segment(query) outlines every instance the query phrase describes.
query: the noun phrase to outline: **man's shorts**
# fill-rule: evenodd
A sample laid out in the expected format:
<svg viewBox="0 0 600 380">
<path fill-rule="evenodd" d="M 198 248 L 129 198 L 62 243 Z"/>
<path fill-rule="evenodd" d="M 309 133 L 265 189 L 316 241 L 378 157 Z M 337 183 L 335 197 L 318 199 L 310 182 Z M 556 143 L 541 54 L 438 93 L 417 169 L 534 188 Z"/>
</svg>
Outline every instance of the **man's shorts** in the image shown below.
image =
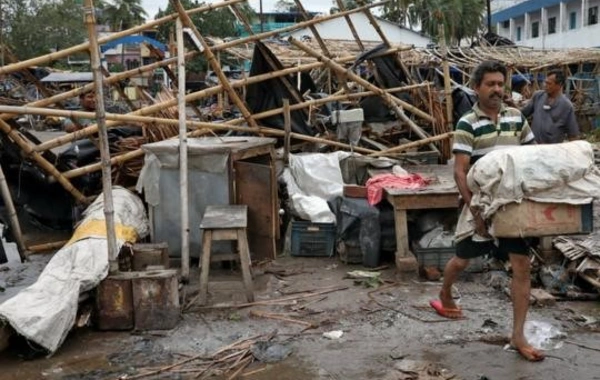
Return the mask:
<svg viewBox="0 0 600 380">
<path fill-rule="evenodd" d="M 529 253 L 530 241 L 522 238 L 498 238 L 498 245 L 496 246 L 493 241 L 475 242 L 469 237 L 457 243 L 456 248 L 456 256 L 463 259 L 471 259 L 489 254 L 501 260 L 508 260 L 509 254 L 528 255 Z"/>
</svg>

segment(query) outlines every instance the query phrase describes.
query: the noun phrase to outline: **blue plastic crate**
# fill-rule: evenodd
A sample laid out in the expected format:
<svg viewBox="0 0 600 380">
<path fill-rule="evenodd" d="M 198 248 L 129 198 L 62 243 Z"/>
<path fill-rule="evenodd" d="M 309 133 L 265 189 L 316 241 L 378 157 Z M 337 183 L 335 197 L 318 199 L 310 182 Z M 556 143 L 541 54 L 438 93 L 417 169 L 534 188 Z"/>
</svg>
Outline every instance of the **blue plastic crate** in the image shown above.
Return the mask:
<svg viewBox="0 0 600 380">
<path fill-rule="evenodd" d="M 334 223 L 314 223 L 307 221 L 292 221 L 291 248 L 291 256 L 323 257 L 332 257 L 334 253 L 336 230 Z"/>
</svg>

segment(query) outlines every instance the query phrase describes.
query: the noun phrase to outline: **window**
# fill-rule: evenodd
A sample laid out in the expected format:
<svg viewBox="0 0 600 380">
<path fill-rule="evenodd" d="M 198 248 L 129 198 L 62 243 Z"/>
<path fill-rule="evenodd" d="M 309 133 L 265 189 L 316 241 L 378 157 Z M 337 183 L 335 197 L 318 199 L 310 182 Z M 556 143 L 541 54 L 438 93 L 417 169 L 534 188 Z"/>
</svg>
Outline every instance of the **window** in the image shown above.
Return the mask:
<svg viewBox="0 0 600 380">
<path fill-rule="evenodd" d="M 502 22 L 502 27 L 505 28 L 505 29 L 510 27 L 510 20 L 506 20 Z"/>
<path fill-rule="evenodd" d="M 552 17 L 548 19 L 548 34 L 555 34 L 556 32 L 556 17 Z"/>
<path fill-rule="evenodd" d="M 570 12 L 569 17 L 569 29 L 571 30 L 576 29 L 577 25 L 577 13 L 575 12 Z"/>
<path fill-rule="evenodd" d="M 596 6 L 594 7 L 590 7 L 588 10 L 588 25 L 594 25 L 598 23 L 598 7 Z"/>
<path fill-rule="evenodd" d="M 517 26 L 516 35 L 516 39 L 517 41 L 521 41 L 522 35 L 522 30 L 520 26 L 518 28 Z"/>
<path fill-rule="evenodd" d="M 532 38 L 536 38 L 539 37 L 539 22 L 537 21 L 532 23 L 532 29 L 531 36 Z"/>
</svg>

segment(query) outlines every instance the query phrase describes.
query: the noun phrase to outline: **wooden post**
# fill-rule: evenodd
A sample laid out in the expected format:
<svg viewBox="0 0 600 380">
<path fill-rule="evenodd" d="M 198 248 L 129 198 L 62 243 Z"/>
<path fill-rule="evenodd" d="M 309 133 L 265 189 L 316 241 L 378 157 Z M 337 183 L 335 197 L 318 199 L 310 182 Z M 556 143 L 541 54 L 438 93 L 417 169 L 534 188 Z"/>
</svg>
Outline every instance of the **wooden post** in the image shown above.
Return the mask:
<svg viewBox="0 0 600 380">
<path fill-rule="evenodd" d="M 188 193 L 188 162 L 187 139 L 186 113 L 185 90 L 185 74 L 184 41 L 182 21 L 178 17 L 176 23 L 177 45 L 178 69 L 178 110 L 179 132 L 180 177 L 180 193 L 181 233 L 181 275 L 184 282 L 189 281 L 190 262 L 189 241 L 189 226 Z"/>
<path fill-rule="evenodd" d="M 179 0 L 170 0 L 174 7 L 179 13 L 182 23 L 191 30 L 194 35 L 200 42 L 204 51 L 203 52 L 213 70 L 217 75 L 223 87 L 227 92 L 246 120 L 251 127 L 257 127 L 257 125 L 251 114 L 243 102 L 232 87 L 228 79 L 224 74 L 213 53 L 209 45 L 193 23 L 181 4 Z"/>
<path fill-rule="evenodd" d="M 85 23 L 87 27 L 89 40 L 91 64 L 96 90 L 96 115 L 99 132 L 100 150 L 102 169 L 102 176 L 104 203 L 104 211 L 107 235 L 107 242 L 109 265 L 109 273 L 113 274 L 119 271 L 118 264 L 118 254 L 114 221 L 114 211 L 112 193 L 112 184 L 110 154 L 108 142 L 104 104 L 102 76 L 98 42 L 95 27 L 95 18 L 92 0 L 84 0 L 84 11 Z"/>
<path fill-rule="evenodd" d="M 21 262 L 27 261 L 27 249 L 24 241 L 17 214 L 7 182 L 3 171 L 0 165 L 0 192 L 2 196 L 2 199 L 7 209 L 8 216 L 12 231 L 16 241 Z"/>
<path fill-rule="evenodd" d="M 445 34 L 443 26 L 439 27 L 441 35 L 441 41 L 443 53 L 443 59 L 442 66 L 443 64 L 444 82 L 445 101 L 446 111 L 446 128 L 445 132 L 453 131 L 453 113 L 452 90 L 448 56 L 448 48 L 445 39 Z M 443 155 L 442 156 L 442 161 L 445 162 L 450 159 L 451 153 L 450 144 L 448 140 L 441 141 Z"/>
<path fill-rule="evenodd" d="M 290 147 L 291 137 L 290 138 L 291 132 L 291 122 L 290 105 L 288 99 L 283 99 L 284 126 L 284 130 L 285 134 L 284 139 L 284 148 L 283 161 L 285 166 L 287 166 L 289 162 Z"/>
</svg>

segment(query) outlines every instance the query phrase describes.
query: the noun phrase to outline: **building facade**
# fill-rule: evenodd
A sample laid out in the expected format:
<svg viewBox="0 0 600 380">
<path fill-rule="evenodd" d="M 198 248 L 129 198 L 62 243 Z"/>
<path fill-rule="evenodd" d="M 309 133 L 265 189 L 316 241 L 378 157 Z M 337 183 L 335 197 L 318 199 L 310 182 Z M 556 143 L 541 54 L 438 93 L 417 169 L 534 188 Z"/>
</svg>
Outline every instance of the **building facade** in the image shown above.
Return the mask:
<svg viewBox="0 0 600 380">
<path fill-rule="evenodd" d="M 599 16 L 600 0 L 526 0 L 493 13 L 492 18 L 492 24 L 496 26 L 499 35 L 510 39 L 518 45 L 527 46 L 540 49 L 563 48 L 581 48 L 600 47 L 600 29 Z"/>
</svg>

